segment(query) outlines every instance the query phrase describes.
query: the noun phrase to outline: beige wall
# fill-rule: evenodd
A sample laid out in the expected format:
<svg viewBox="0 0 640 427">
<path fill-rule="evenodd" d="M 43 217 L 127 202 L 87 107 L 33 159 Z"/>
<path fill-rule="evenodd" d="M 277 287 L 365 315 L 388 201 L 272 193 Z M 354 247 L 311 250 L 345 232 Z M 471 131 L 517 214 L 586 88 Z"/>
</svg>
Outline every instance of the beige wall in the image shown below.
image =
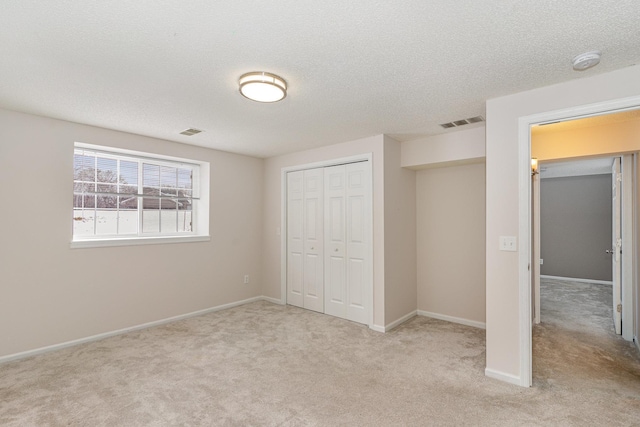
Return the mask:
<svg viewBox="0 0 640 427">
<path fill-rule="evenodd" d="M 385 323 L 389 325 L 417 309 L 416 223 L 416 186 L 415 171 L 400 168 L 401 144 L 385 135 L 384 154 L 384 178 L 385 260 Z"/>
<path fill-rule="evenodd" d="M 441 316 L 447 316 L 474 322 L 485 324 L 485 164 L 474 164 L 424 170 L 417 172 L 417 210 L 418 310 Z"/>
<path fill-rule="evenodd" d="M 0 223 L 5 225 L 0 246 L 0 357 L 91 336 L 241 300 L 261 295 L 262 180 L 263 160 L 47 118 L 0 110 L 0 178 L 6 193 L 1 202 Z M 211 241 L 207 242 L 81 249 L 70 249 L 73 177 L 73 145 L 75 141 L 182 157 L 211 162 L 210 193 L 211 198 L 210 229 Z M 249 286 L 242 283 L 244 274 L 252 277 Z"/>
<path fill-rule="evenodd" d="M 565 83 L 494 99 L 487 101 L 486 150 L 487 186 L 486 211 L 486 270 L 487 374 L 522 384 L 525 366 L 521 368 L 522 357 L 521 348 L 519 298 L 519 253 L 498 251 L 499 236 L 518 236 L 521 218 L 527 218 L 528 212 L 519 212 L 519 118 L 539 113 L 571 108 L 594 103 L 640 95 L 640 65 L 608 73 L 573 80 Z M 519 236 L 520 241 L 528 236 Z"/>
<path fill-rule="evenodd" d="M 470 163 L 476 163 L 484 161 L 485 153 L 485 126 L 475 125 L 470 129 L 458 129 L 444 134 L 432 136 L 402 143 L 401 166 L 414 169 L 449 166 Z"/>
</svg>

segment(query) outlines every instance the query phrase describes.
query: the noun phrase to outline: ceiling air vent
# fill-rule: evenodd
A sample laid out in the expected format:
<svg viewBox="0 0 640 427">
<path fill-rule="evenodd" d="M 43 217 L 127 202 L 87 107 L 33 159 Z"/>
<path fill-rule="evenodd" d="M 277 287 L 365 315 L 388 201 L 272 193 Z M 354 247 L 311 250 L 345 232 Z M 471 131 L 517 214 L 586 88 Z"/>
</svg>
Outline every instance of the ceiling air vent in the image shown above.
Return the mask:
<svg viewBox="0 0 640 427">
<path fill-rule="evenodd" d="M 440 124 L 441 127 L 445 129 L 462 126 L 469 124 L 481 122 L 485 121 L 483 117 L 481 116 L 477 116 L 475 117 L 458 120 L 452 122 Z"/>
<path fill-rule="evenodd" d="M 180 133 L 180 134 L 188 136 L 192 136 L 202 132 L 202 130 L 200 130 L 193 128 L 189 128 L 181 132 Z"/>
</svg>

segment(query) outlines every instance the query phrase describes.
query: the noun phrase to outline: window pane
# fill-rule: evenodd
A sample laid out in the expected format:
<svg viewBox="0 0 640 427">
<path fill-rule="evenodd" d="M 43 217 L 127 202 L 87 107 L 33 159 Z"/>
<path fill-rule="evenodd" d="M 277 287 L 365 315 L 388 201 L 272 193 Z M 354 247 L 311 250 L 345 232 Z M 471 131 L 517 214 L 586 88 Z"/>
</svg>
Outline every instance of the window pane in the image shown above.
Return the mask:
<svg viewBox="0 0 640 427">
<path fill-rule="evenodd" d="M 193 187 L 191 175 L 192 175 L 191 170 L 187 169 L 178 169 L 178 187 L 181 188 L 188 189 L 192 189 Z"/>
<path fill-rule="evenodd" d="M 82 208 L 83 206 L 82 202 L 83 200 L 83 196 L 81 195 L 74 194 L 73 200 L 73 205 L 74 209 L 77 208 Z"/>
<path fill-rule="evenodd" d="M 188 232 L 192 231 L 191 223 L 192 219 L 191 204 L 189 200 L 179 200 L 178 213 L 177 211 L 178 219 L 178 232 Z"/>
<path fill-rule="evenodd" d="M 122 235 L 129 234 L 138 234 L 138 220 L 137 201 L 137 197 L 124 197 L 118 197 L 119 201 L 118 224 L 118 234 Z"/>
<path fill-rule="evenodd" d="M 93 208 L 96 206 L 95 199 L 96 196 L 92 195 L 86 195 L 84 196 L 83 197 L 83 206 L 86 208 Z"/>
<path fill-rule="evenodd" d="M 73 214 L 73 234 L 77 236 L 90 236 L 94 234 L 94 215 L 95 215 L 93 210 L 74 209 Z"/>
<path fill-rule="evenodd" d="M 137 187 L 138 183 L 138 163 L 129 161 L 121 160 L 120 163 L 120 184 L 126 184 L 133 185 Z"/>
<path fill-rule="evenodd" d="M 143 228 L 142 233 L 159 233 L 160 229 L 160 210 L 143 210 L 142 216 Z"/>
<path fill-rule="evenodd" d="M 162 233 L 177 233 L 177 211 L 175 208 L 175 202 L 171 201 L 172 204 L 174 205 L 173 208 L 169 207 L 169 203 L 163 203 L 161 211 L 161 229 Z"/>
<path fill-rule="evenodd" d="M 95 157 L 89 155 L 76 153 L 74 156 L 74 180 L 79 181 L 95 181 Z"/>
<path fill-rule="evenodd" d="M 97 184 L 97 192 L 102 193 L 115 193 L 117 192 L 117 188 L 116 184 Z"/>
<path fill-rule="evenodd" d="M 117 196 L 110 196 L 98 195 L 96 198 L 96 203 L 97 203 L 96 207 L 99 209 L 111 209 L 115 210 L 117 207 Z"/>
<path fill-rule="evenodd" d="M 124 194 L 137 194 L 138 189 L 137 186 L 127 185 L 120 185 L 119 188 L 119 193 Z"/>
<path fill-rule="evenodd" d="M 143 187 L 145 187 L 144 194 L 154 194 L 152 193 L 147 193 L 147 188 L 151 189 L 160 187 L 160 165 L 151 165 L 145 163 L 143 166 Z"/>
<path fill-rule="evenodd" d="M 117 234 L 117 221 L 118 215 L 117 210 L 113 209 L 101 209 L 97 208 L 96 211 L 96 235 L 110 235 Z"/>
<path fill-rule="evenodd" d="M 161 166 L 161 186 L 166 187 L 175 188 L 177 185 L 177 169 L 173 167 Z"/>
<path fill-rule="evenodd" d="M 117 160 L 115 159 L 97 157 L 97 182 L 117 183 Z"/>
<path fill-rule="evenodd" d="M 95 187 L 95 184 L 92 184 L 80 182 L 74 182 L 74 193 L 85 193 L 90 191 L 94 191 Z"/>
<path fill-rule="evenodd" d="M 138 197 L 136 196 L 120 196 L 119 199 L 119 209 L 122 210 L 133 210 L 137 211 L 138 205 Z"/>
</svg>

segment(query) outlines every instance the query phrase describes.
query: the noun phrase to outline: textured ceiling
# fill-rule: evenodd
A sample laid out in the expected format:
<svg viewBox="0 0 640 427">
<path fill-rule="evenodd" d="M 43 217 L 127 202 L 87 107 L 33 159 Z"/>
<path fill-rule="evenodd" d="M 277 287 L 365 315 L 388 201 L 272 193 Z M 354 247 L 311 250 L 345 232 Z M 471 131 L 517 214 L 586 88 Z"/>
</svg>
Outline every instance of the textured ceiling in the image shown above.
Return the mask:
<svg viewBox="0 0 640 427">
<path fill-rule="evenodd" d="M 430 0 L 272 1 L 206 1 L 192 0 L 84 1 L 3 0 L 0 15 L 0 107 L 234 152 L 264 157 L 385 133 L 403 141 L 446 132 L 437 124 L 483 114 L 486 99 L 621 68 L 640 62 L 640 4 L 637 0 L 439 1 Z M 287 80 L 290 92 L 282 103 L 258 104 L 243 98 L 237 91 L 237 79 L 243 73 L 257 70 L 275 72 Z M 601 65 L 583 72 L 572 71 L 571 60 L 577 54 L 596 49 L 603 52 Z M 191 126 L 205 132 L 186 138 L 178 133 Z"/>
</svg>

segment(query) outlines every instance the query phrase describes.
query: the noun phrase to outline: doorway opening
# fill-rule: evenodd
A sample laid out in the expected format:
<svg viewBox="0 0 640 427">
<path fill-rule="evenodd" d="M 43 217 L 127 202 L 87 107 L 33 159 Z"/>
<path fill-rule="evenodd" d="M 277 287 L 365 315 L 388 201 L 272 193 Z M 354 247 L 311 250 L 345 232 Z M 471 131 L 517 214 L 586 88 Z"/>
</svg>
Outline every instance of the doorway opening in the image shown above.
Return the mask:
<svg viewBox="0 0 640 427">
<path fill-rule="evenodd" d="M 634 247 L 632 211 L 633 207 L 633 186 L 633 154 L 625 154 L 621 156 L 583 159 L 565 159 L 559 162 L 540 162 L 539 173 L 533 176 L 534 188 L 533 206 L 534 262 L 539 259 L 539 269 L 534 269 L 535 310 L 533 334 L 533 380 L 540 386 L 555 381 L 572 382 L 614 379 L 621 383 L 628 381 L 620 372 L 628 372 L 640 359 L 640 354 L 629 354 L 633 335 L 632 267 Z M 623 293 L 625 297 L 625 341 L 622 336 L 622 313 Z M 632 213 L 624 216 L 627 224 L 623 221 L 623 205 Z M 536 151 L 535 138 L 532 138 L 532 153 Z M 562 138 L 571 138 L 571 133 L 564 132 Z M 622 236 L 626 250 L 623 257 Z"/>
<path fill-rule="evenodd" d="M 532 347 L 532 335 L 533 317 L 535 309 L 533 305 L 534 296 L 532 263 L 534 254 L 533 247 L 532 197 L 533 193 L 531 182 L 531 160 L 532 156 L 531 135 L 532 127 L 541 125 L 571 121 L 576 119 L 595 118 L 613 113 L 629 112 L 640 109 L 640 97 L 603 102 L 591 105 L 574 107 L 564 110 L 552 111 L 519 118 L 519 213 L 519 235 L 521 236 L 519 260 L 519 310 L 520 372 L 521 386 L 532 386 L 532 368 L 533 364 Z M 587 146 L 588 153 L 579 154 L 570 154 L 582 141 L 577 141 L 574 146 L 569 146 L 564 154 L 556 157 L 557 160 L 579 156 L 586 157 L 591 156 L 640 151 L 640 141 L 636 138 L 629 143 L 634 148 L 622 148 L 618 141 L 609 139 L 609 151 L 605 150 L 595 151 L 593 146 Z M 634 275 L 634 286 L 637 286 L 637 279 Z M 636 161 L 634 172 L 638 170 Z M 586 148 L 584 142 L 581 148 Z M 638 178 L 636 173 L 634 180 Z"/>
</svg>

